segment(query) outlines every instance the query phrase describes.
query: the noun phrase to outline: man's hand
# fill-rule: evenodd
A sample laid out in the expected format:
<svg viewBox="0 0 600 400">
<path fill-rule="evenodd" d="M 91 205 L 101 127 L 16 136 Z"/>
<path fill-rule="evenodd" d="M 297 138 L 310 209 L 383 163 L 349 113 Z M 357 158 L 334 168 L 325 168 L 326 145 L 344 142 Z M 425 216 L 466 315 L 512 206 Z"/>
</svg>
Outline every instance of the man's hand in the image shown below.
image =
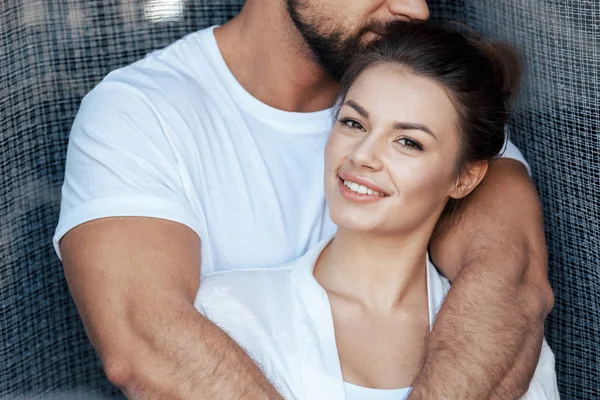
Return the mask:
<svg viewBox="0 0 600 400">
<path fill-rule="evenodd" d="M 429 337 L 421 370 L 415 380 L 409 399 L 517 399 L 526 392 L 536 367 L 543 335 L 543 322 L 553 305 L 553 295 L 547 279 L 547 260 L 541 208 L 535 187 L 521 164 L 513 160 L 501 159 L 491 165 L 487 177 L 472 195 L 458 221 L 441 221 L 431 246 L 433 261 L 453 283 Z"/>
<path fill-rule="evenodd" d="M 281 398 L 259 369 L 235 342 L 198 312 L 193 305 L 200 281 L 200 239 L 191 229 L 177 223 L 157 219 L 128 217 L 95 220 L 76 227 L 63 238 L 61 247 L 65 272 L 70 289 L 92 343 L 100 355 L 108 378 L 131 399 L 277 399 Z"/>
</svg>

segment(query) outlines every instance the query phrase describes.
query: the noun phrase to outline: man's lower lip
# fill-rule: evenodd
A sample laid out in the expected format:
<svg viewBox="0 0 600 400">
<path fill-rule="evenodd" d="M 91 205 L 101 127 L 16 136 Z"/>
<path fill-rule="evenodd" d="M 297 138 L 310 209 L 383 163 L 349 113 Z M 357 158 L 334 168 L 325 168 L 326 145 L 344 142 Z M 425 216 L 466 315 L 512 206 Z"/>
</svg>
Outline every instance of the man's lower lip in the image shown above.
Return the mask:
<svg viewBox="0 0 600 400">
<path fill-rule="evenodd" d="M 384 199 L 384 198 L 388 196 L 382 196 L 363 194 L 358 193 L 351 190 L 344 185 L 344 181 L 338 177 L 338 183 L 340 194 L 346 199 L 354 202 L 363 203 L 370 203 Z"/>
</svg>

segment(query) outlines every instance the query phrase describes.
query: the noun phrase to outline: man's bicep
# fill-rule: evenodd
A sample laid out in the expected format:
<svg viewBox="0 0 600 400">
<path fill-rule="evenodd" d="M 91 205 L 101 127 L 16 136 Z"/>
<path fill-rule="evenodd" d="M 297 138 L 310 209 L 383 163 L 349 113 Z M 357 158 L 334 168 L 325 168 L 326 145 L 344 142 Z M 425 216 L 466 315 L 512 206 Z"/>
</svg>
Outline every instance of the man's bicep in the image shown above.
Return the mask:
<svg viewBox="0 0 600 400">
<path fill-rule="evenodd" d="M 94 220 L 78 226 L 67 233 L 60 243 L 67 282 L 91 340 L 102 356 L 117 350 L 125 343 L 129 343 L 136 331 L 142 335 L 149 322 L 158 323 L 170 313 L 176 314 L 178 306 L 191 308 L 199 285 L 200 273 L 200 240 L 197 234 L 187 226 L 175 222 L 152 218 L 118 217 Z"/>
<path fill-rule="evenodd" d="M 84 98 L 72 128 L 68 146 L 64 184 L 62 190 L 60 217 L 54 240 L 55 247 L 60 258 L 58 242 L 64 234 L 76 226 L 94 219 L 122 216 L 161 218 L 186 224 L 199 233 L 198 209 L 194 209 L 183 182 L 182 173 L 185 169 L 185 163 L 180 156 L 180 149 L 170 140 L 168 127 L 147 98 L 135 93 L 133 88 L 125 88 L 109 83 L 102 83 Z"/>
</svg>

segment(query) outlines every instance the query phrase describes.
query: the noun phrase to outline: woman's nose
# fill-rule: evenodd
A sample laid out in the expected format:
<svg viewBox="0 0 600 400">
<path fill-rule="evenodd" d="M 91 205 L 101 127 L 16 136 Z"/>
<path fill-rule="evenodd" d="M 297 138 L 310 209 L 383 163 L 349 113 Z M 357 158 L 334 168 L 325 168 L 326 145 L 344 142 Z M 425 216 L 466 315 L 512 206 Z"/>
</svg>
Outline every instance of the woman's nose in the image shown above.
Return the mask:
<svg viewBox="0 0 600 400">
<path fill-rule="evenodd" d="M 364 137 L 361 141 L 357 143 L 347 158 L 359 167 L 379 171 L 382 167 L 382 163 L 380 155 L 380 144 L 377 139 L 369 135 Z"/>
</svg>

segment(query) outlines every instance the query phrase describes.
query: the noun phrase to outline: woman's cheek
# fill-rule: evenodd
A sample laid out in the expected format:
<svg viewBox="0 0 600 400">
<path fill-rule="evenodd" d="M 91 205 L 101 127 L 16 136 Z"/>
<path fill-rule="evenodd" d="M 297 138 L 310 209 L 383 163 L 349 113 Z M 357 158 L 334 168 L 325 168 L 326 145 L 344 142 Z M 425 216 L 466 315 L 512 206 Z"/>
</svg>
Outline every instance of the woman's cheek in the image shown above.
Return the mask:
<svg viewBox="0 0 600 400">
<path fill-rule="evenodd" d="M 444 183 L 434 165 L 428 161 L 426 157 L 412 157 L 404 156 L 397 159 L 399 159 L 390 170 L 394 176 L 395 185 L 398 189 L 405 199 L 416 199 L 417 202 L 422 202 L 431 197 L 438 197 L 436 192 L 441 189 Z"/>
<path fill-rule="evenodd" d="M 345 142 L 343 135 L 341 135 L 334 130 L 333 130 L 326 144 L 325 151 L 325 161 L 326 165 L 341 164 L 341 161 L 345 158 L 343 154 L 347 154 L 346 148 L 348 147 L 348 143 Z M 336 168 L 340 166 L 339 165 L 336 166 Z"/>
<path fill-rule="evenodd" d="M 333 154 L 332 149 L 335 147 L 333 143 L 334 139 L 333 138 L 333 132 L 332 135 L 331 135 L 326 143 L 324 157 L 325 164 L 325 168 L 326 174 L 329 170 L 329 168 L 332 163 Z"/>
</svg>

